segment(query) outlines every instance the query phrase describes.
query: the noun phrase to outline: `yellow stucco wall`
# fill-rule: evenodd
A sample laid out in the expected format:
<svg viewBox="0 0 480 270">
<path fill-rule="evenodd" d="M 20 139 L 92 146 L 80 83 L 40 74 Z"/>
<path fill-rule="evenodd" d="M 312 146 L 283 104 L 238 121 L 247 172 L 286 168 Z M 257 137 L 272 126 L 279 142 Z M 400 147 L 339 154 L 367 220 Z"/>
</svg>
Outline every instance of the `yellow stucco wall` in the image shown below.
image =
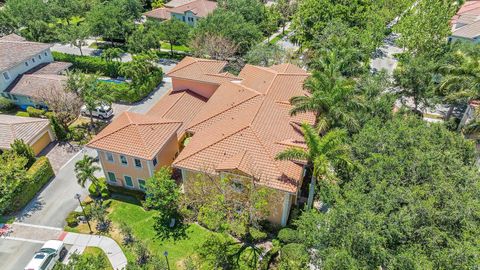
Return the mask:
<svg viewBox="0 0 480 270">
<path fill-rule="evenodd" d="M 52 141 L 51 139 L 48 131 L 45 131 L 45 132 L 39 139 L 34 142 L 32 142 L 31 146 L 35 154 L 36 155 L 37 155 Z"/>
</svg>

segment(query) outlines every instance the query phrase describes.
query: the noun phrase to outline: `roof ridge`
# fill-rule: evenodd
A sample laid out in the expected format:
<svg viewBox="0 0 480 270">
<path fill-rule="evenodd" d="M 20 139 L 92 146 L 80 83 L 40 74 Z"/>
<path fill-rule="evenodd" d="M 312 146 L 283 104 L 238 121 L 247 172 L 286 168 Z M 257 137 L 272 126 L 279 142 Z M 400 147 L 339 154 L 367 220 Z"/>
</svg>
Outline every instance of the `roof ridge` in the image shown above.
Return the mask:
<svg viewBox="0 0 480 270">
<path fill-rule="evenodd" d="M 186 156 L 181 159 L 175 160 L 175 162 L 180 162 L 203 150 L 207 148 L 217 144 L 234 135 L 241 131 L 246 129 L 250 127 L 248 126 L 244 126 L 242 127 L 231 132 L 232 133 L 228 135 L 223 137 L 219 140 L 217 140 L 211 144 L 205 146 L 190 154 Z"/>
<path fill-rule="evenodd" d="M 170 76 L 170 74 L 174 73 L 187 67 L 197 62 L 198 61 L 197 58 L 193 57 L 187 56 L 189 59 L 193 59 L 193 62 L 187 64 L 181 67 L 180 67 L 177 69 L 174 68 L 174 69 L 170 71 L 165 75 Z"/>
<path fill-rule="evenodd" d="M 265 146 L 262 141 L 259 137 L 255 129 L 251 127 L 250 127 L 252 130 L 252 132 L 257 140 L 264 150 L 267 156 L 272 159 L 273 160 L 271 160 L 275 167 L 279 172 L 282 172 L 278 166 L 275 160 L 272 156 L 270 152 Z"/>
<path fill-rule="evenodd" d="M 186 92 L 182 90 L 182 93 L 181 94 L 171 106 L 166 110 L 164 114 L 162 114 L 162 117 L 168 113 L 179 101 L 185 94 Z M 170 91 L 170 93 L 173 93 L 173 91 Z"/>
<path fill-rule="evenodd" d="M 243 104 L 253 99 L 254 98 L 259 96 L 262 95 L 262 94 L 256 91 L 255 90 L 255 95 L 252 96 L 233 106 L 229 107 L 228 108 L 217 113 L 216 113 L 210 117 L 207 118 L 193 125 L 188 127 L 188 129 L 190 129 L 199 125 L 217 116 L 226 112 Z"/>
</svg>

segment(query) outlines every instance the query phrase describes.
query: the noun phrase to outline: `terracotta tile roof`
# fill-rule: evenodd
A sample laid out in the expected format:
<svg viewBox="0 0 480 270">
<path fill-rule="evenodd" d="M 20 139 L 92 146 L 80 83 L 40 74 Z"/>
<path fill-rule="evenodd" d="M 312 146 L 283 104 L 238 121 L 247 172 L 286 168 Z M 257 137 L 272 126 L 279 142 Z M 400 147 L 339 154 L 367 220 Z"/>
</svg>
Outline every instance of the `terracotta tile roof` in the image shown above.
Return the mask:
<svg viewBox="0 0 480 270">
<path fill-rule="evenodd" d="M 146 12 L 143 14 L 147 17 L 162 20 L 167 20 L 171 18 L 169 8 L 162 7 L 162 8 L 153 9 L 153 10 Z"/>
<path fill-rule="evenodd" d="M 170 71 L 167 75 L 173 78 L 177 78 L 204 82 L 221 85 L 224 82 L 235 80 L 239 80 L 239 78 L 231 74 L 226 72 L 221 73 L 228 62 L 222 61 L 202 59 L 190 57 L 185 57 L 177 66 Z"/>
<path fill-rule="evenodd" d="M 33 57 L 50 48 L 52 45 L 48 44 L 34 42 L 30 42 L 15 34 L 11 34 L 4 37 L 0 38 L 0 71 L 5 70 L 17 65 Z"/>
<path fill-rule="evenodd" d="M 193 0 L 174 0 L 170 1 L 164 4 L 165 7 L 177 7 L 188 3 L 192 1 Z"/>
<path fill-rule="evenodd" d="M 171 14 L 172 13 L 183 14 L 188 11 L 192 12 L 194 14 L 198 17 L 205 17 L 210 13 L 214 11 L 217 7 L 217 2 L 205 0 L 195 0 L 190 2 L 189 2 L 170 9 Z"/>
<path fill-rule="evenodd" d="M 22 117 L 7 115 L 0 115 L 0 149 L 10 149 L 10 144 L 16 139 L 23 139 L 27 143 L 32 143 L 33 139 L 39 135 L 43 132 L 49 127 L 50 123 L 48 119 L 33 118 L 27 117 Z"/>
<path fill-rule="evenodd" d="M 189 90 L 175 91 L 170 90 L 165 96 L 154 105 L 146 115 L 174 120 L 174 121 L 183 122 L 177 133 L 179 137 L 180 137 L 192 120 L 198 113 L 206 103 L 207 99 Z"/>
<path fill-rule="evenodd" d="M 127 155 L 149 160 L 153 159 L 158 152 L 172 136 L 176 136 L 176 132 L 181 126 L 181 122 L 164 119 L 159 117 L 149 116 L 128 112 L 124 112 L 86 145 L 93 148 Z"/>
<path fill-rule="evenodd" d="M 189 143 L 174 162 L 174 166 L 197 171 L 206 171 L 212 173 L 237 170 L 257 178 L 260 184 L 281 190 L 292 192 L 296 191 L 303 172 L 302 164 L 295 162 L 274 160 L 277 154 L 291 146 L 304 146 L 303 136 L 295 123 L 305 121 L 313 123 L 314 119 L 313 114 L 307 114 L 291 117 L 289 113 L 291 107 L 288 102 L 291 96 L 306 94 L 303 88 L 303 81 L 310 75 L 304 71 L 291 65 L 281 65 L 270 68 L 257 67 L 247 65 L 239 75 L 243 80 L 237 83 L 228 82 L 221 85 L 194 119 L 188 129 L 194 134 Z"/>
</svg>

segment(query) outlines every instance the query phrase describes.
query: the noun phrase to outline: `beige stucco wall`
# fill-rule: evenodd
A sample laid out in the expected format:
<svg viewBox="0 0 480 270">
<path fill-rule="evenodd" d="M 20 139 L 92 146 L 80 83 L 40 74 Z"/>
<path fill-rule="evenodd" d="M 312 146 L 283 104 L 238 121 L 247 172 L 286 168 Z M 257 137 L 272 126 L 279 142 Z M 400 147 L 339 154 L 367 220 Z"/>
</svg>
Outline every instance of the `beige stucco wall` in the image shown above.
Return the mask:
<svg viewBox="0 0 480 270">
<path fill-rule="evenodd" d="M 162 167 L 163 166 L 171 166 L 179 150 L 179 142 L 178 142 L 176 134 L 173 136 L 166 142 L 164 146 L 159 152 L 157 155 L 158 164 L 156 165 L 154 169 L 155 171 Z"/>
<path fill-rule="evenodd" d="M 269 191 L 271 191 L 269 198 L 269 215 L 267 220 L 273 224 L 282 225 L 282 220 L 285 210 L 286 218 L 285 216 L 285 222 L 288 217 L 292 203 L 294 202 L 294 196 L 290 194 L 283 191 L 268 188 Z M 189 182 L 188 179 L 197 177 L 198 173 L 199 172 L 195 172 L 187 170 L 182 170 L 182 174 L 184 189 L 188 191 L 189 185 L 188 187 Z M 284 210 L 285 200 L 286 195 L 291 197 L 287 205 L 287 209 Z M 217 180 L 221 177 L 219 176 L 213 178 Z M 240 175 L 239 177 L 234 178 L 237 179 L 241 179 Z"/>
<path fill-rule="evenodd" d="M 174 92 L 175 91 L 180 90 L 184 90 L 188 89 L 206 98 L 210 98 L 217 89 L 220 86 L 216 84 L 204 83 L 198 81 L 181 79 L 177 78 L 172 78 L 172 83 Z"/>
</svg>

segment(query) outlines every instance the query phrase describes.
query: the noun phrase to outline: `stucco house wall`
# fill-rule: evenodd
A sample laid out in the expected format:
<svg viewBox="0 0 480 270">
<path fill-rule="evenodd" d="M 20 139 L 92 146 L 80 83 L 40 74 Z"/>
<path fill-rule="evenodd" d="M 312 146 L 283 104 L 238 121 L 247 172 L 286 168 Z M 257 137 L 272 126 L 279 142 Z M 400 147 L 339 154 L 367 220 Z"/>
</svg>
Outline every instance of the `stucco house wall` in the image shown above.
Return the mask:
<svg viewBox="0 0 480 270">
<path fill-rule="evenodd" d="M 172 136 L 165 144 L 163 148 L 158 153 L 156 156 L 157 160 L 157 164 L 155 166 L 153 160 L 148 160 L 130 156 L 123 154 L 99 150 L 97 150 L 100 162 L 106 177 L 108 183 L 114 185 L 121 186 L 126 188 L 142 190 L 138 182 L 139 179 L 146 181 L 158 170 L 163 166 L 170 166 L 178 152 L 179 146 L 176 136 Z M 125 176 L 131 177 L 132 179 L 133 186 L 126 185 Z M 127 164 L 125 165 L 120 162 L 120 156 L 125 156 L 127 160 Z M 135 159 L 141 160 L 142 167 L 140 168 L 135 166 Z M 115 174 L 116 181 L 110 181 L 109 172 Z M 107 158 L 107 153 L 113 154 L 113 161 L 109 161 Z"/>
<path fill-rule="evenodd" d="M 14 82 L 17 77 L 23 74 L 33 68 L 41 64 L 45 63 L 49 63 L 53 61 L 53 58 L 50 49 L 43 51 L 34 57 L 27 59 L 25 59 L 21 62 L 15 66 L 8 69 L 9 70 L 4 70 L 0 71 L 0 92 L 5 91 L 12 82 Z M 3 73 L 7 73 L 9 78 L 8 80 L 4 77 Z"/>
<path fill-rule="evenodd" d="M 181 90 L 185 90 L 187 89 L 192 91 L 206 98 L 210 98 L 219 86 L 218 84 L 214 84 L 202 82 L 191 80 L 181 79 L 172 77 L 172 83 L 173 89 L 174 91 Z"/>
<path fill-rule="evenodd" d="M 171 15 L 172 19 L 176 19 L 184 22 L 192 26 L 194 26 L 198 19 L 198 18 L 194 13 L 190 11 L 186 11 L 184 14 L 176 13 L 171 13 Z"/>
</svg>

